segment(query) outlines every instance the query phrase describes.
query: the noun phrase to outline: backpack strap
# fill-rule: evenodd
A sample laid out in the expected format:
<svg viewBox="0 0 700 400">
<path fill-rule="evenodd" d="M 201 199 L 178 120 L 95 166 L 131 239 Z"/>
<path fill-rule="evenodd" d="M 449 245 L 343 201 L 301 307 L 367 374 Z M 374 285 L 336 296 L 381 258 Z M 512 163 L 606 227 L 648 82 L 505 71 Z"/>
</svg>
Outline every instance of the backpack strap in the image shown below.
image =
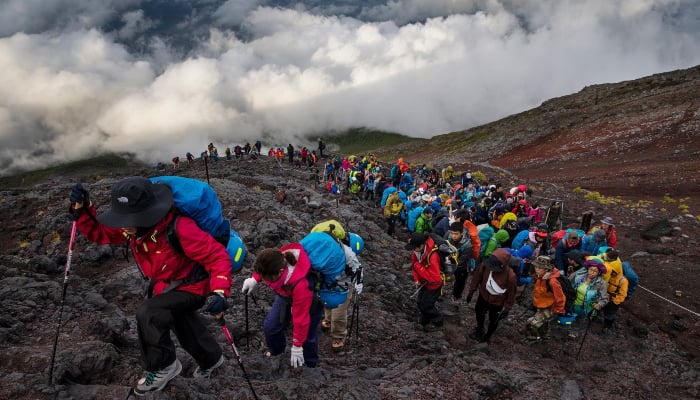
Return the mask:
<svg viewBox="0 0 700 400">
<path fill-rule="evenodd" d="M 185 278 L 177 280 L 170 281 L 169 286 L 164 289 L 162 293 L 166 293 L 173 290 L 182 284 L 188 284 L 202 281 L 209 278 L 209 274 L 201 264 L 197 264 L 188 274 Z M 166 240 L 173 250 L 182 255 L 185 255 L 183 249 L 176 231 L 176 225 L 179 215 L 176 215 L 171 222 L 167 225 L 165 230 L 166 236 Z M 148 298 L 152 297 L 153 288 L 155 284 L 155 280 L 151 279 L 148 288 Z"/>
</svg>

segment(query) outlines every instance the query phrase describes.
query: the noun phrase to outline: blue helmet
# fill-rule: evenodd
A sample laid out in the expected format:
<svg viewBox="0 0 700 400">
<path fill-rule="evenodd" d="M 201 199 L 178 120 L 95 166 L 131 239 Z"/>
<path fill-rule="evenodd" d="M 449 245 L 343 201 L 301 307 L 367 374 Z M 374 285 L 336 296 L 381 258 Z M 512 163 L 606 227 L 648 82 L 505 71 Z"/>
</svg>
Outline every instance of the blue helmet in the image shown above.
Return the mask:
<svg viewBox="0 0 700 400">
<path fill-rule="evenodd" d="M 349 238 L 350 246 L 353 252 L 357 255 L 361 254 L 364 249 L 364 242 L 362 238 L 358 235 L 354 233 L 348 233 Z"/>
</svg>

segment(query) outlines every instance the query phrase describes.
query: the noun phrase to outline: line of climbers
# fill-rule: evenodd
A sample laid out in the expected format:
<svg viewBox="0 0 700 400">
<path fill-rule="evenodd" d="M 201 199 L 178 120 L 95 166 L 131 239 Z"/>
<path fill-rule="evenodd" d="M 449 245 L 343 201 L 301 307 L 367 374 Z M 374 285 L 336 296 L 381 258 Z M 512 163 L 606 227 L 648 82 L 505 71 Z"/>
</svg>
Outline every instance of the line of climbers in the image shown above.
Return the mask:
<svg viewBox="0 0 700 400">
<path fill-rule="evenodd" d="M 279 162 L 283 162 L 286 158 L 289 164 L 298 167 L 308 167 L 312 169 L 316 169 L 319 158 L 324 158 L 323 150 L 327 147 L 321 138 L 319 140 L 317 149 L 310 149 L 305 146 L 295 149 L 291 142 L 286 148 L 282 147 L 270 147 L 267 153 L 268 157 L 275 159 Z M 244 145 L 238 144 L 231 146 L 227 146 L 224 151 L 226 160 L 241 160 L 245 158 L 255 160 L 261 155 L 262 143 L 260 140 L 256 140 L 253 146 L 248 141 Z M 205 150 L 201 152 L 199 158 L 204 161 L 212 160 L 214 162 L 219 161 L 219 155 L 217 147 L 210 141 Z M 191 152 L 187 152 L 185 158 L 188 166 L 194 162 L 195 157 Z M 180 156 L 176 156 L 171 159 L 173 169 L 178 169 L 180 162 Z M 156 165 L 156 170 L 161 171 L 166 171 L 166 164 L 159 161 Z M 314 171 L 318 174 L 318 170 Z"/>
</svg>

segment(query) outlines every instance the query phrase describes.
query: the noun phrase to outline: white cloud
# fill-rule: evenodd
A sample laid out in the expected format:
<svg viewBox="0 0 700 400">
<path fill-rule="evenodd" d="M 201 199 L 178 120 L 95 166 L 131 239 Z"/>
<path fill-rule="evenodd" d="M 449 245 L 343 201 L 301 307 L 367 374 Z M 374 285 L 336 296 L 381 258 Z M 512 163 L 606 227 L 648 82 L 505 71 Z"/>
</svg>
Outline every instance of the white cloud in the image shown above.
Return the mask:
<svg viewBox="0 0 700 400">
<path fill-rule="evenodd" d="M 201 1 L 198 5 L 211 5 L 217 24 L 184 56 L 173 50 L 167 36 L 139 36 L 159 23 L 132 7 L 120 14 L 121 30 L 115 35 L 92 29 L 55 30 L 29 35 L 19 33 L 0 39 L 0 61 L 5 79 L 0 84 L 0 168 L 6 169 L 74 158 L 96 151 L 134 151 L 150 161 L 165 160 L 188 151 L 198 154 L 210 140 L 221 147 L 267 136 L 280 143 L 310 144 L 299 138 L 332 129 L 365 126 L 425 137 L 482 124 L 538 105 L 544 100 L 579 90 L 585 85 L 630 79 L 700 63 L 699 6 L 691 0 L 555 1 L 395 1 L 361 10 L 357 15 L 374 14 L 372 21 L 340 16 L 324 16 L 320 6 L 289 9 L 260 7 L 256 1 Z M 147 41 L 149 53 L 137 55 L 114 43 L 112 37 L 132 37 Z M 28 15 L 37 2 L 12 3 Z M 83 6 L 85 19 L 100 20 L 105 12 L 92 14 Z M 242 27 L 234 33 L 224 27 L 235 25 Z M 202 14 L 187 22 L 204 20 Z"/>
</svg>

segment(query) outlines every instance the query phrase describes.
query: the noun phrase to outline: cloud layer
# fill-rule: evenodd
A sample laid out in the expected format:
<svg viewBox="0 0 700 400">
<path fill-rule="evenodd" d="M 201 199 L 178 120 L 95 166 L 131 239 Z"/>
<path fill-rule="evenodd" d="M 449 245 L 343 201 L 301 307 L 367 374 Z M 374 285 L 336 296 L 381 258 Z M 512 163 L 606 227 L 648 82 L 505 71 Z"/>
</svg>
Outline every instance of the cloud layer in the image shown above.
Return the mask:
<svg viewBox="0 0 700 400">
<path fill-rule="evenodd" d="M 700 64 L 700 7 L 692 0 L 495 1 L 403 0 L 358 7 L 349 1 L 297 3 L 292 9 L 270 1 L 245 1 L 155 2 L 114 0 L 56 1 L 49 10 L 41 0 L 10 0 L 0 5 L 0 62 L 4 78 L 0 83 L 0 173 L 7 174 L 21 168 L 33 168 L 107 151 L 133 151 L 146 161 L 164 161 L 188 151 L 198 154 L 212 141 L 220 148 L 262 138 L 266 145 L 311 144 L 314 136 L 351 127 L 364 126 L 423 137 L 469 128 L 539 105 L 543 100 L 581 90 L 586 85 L 624 80 Z"/>
</svg>

